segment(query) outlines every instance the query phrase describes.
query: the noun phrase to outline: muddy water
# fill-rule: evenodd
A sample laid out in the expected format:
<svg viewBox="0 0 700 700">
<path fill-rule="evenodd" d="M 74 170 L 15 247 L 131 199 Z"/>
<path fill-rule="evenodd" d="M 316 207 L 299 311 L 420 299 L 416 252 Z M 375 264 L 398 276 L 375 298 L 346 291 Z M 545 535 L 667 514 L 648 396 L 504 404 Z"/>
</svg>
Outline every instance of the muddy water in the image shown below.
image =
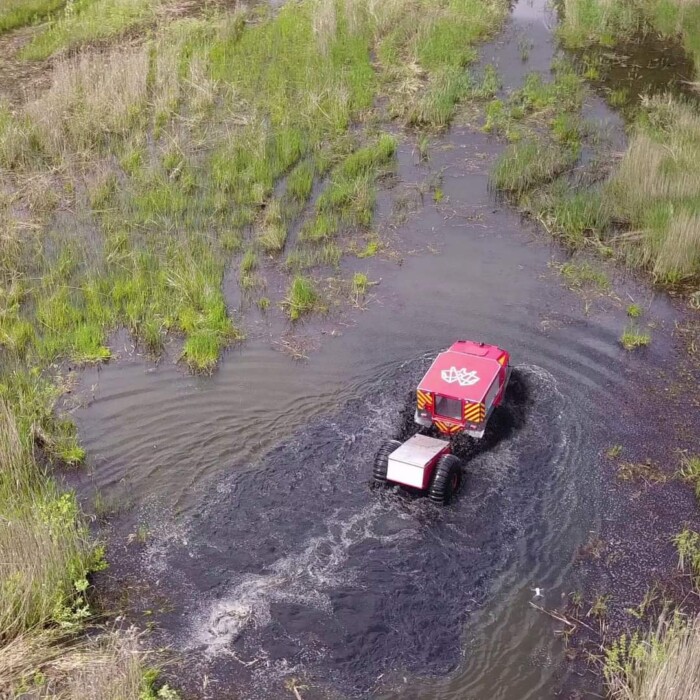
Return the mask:
<svg viewBox="0 0 700 700">
<path fill-rule="evenodd" d="M 613 48 L 603 47 L 592 47 L 575 53 L 576 61 L 587 76 L 591 85 L 601 96 L 612 104 L 630 121 L 635 117 L 644 98 L 659 95 L 671 94 L 689 101 L 697 101 L 698 97 L 694 61 L 679 42 L 650 32 L 620 43 Z"/>
<path fill-rule="evenodd" d="M 122 348 L 125 359 L 92 372 L 83 380 L 89 405 L 75 413 L 92 464 L 79 487 L 88 500 L 95 491 L 121 508 L 110 554 L 114 590 L 131 590 L 127 604 L 135 620 L 156 622 L 159 637 L 185 659 L 179 675 L 192 697 L 278 698 L 291 696 L 292 682 L 304 698 L 336 697 L 517 699 L 550 697 L 561 682 L 562 650 L 548 619 L 529 605 L 535 585 L 545 590 L 541 604 L 552 607 L 577 586 L 573 565 L 578 548 L 598 526 L 599 456 L 622 433 L 632 436 L 645 426 L 633 417 L 638 371 L 668 363 L 668 346 L 656 340 L 646 353 L 628 357 L 616 343 L 624 321 L 624 305 L 607 296 L 595 296 L 585 316 L 581 298 L 564 288 L 548 263 L 560 255 L 488 192 L 488 168 L 502 146 L 466 128 L 456 128 L 432 145 L 430 164 L 417 165 L 410 142 L 401 147 L 399 173 L 404 184 L 421 182 L 432 173 L 442 173 L 443 202 L 427 205 L 393 229 L 404 253 L 399 266 L 394 260 L 355 261 L 352 265 L 380 282 L 366 309 L 308 324 L 309 333 L 323 331 L 319 350 L 297 364 L 273 345 L 280 320 L 248 317 L 248 342 L 227 354 L 212 378 L 190 377 L 167 361 L 156 366 Z M 480 339 L 509 348 L 518 371 L 503 407 L 480 446 L 468 452 L 468 480 L 456 504 L 444 509 L 398 493 L 374 493 L 367 488 L 371 458 L 384 437 L 406 435 L 409 394 L 435 352 L 459 337 Z M 512 88 L 529 69 L 546 70 L 553 52 L 544 5 L 520 2 L 503 37 L 486 49 Z M 527 63 L 507 56 L 522 35 L 539 37 Z M 379 221 L 390 222 L 393 197 L 388 191 L 380 203 Z M 670 313 L 661 299 L 651 304 L 651 316 L 662 319 Z M 148 532 L 141 544 L 126 536 L 141 524 Z"/>
</svg>

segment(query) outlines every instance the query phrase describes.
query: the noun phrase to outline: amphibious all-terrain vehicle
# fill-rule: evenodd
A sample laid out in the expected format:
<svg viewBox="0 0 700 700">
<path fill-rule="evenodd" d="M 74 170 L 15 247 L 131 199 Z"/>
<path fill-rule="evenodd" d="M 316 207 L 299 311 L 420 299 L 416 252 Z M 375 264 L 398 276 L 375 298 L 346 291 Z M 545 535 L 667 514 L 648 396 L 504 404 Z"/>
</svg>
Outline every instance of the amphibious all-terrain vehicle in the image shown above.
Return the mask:
<svg viewBox="0 0 700 700">
<path fill-rule="evenodd" d="M 419 427 L 419 432 L 402 444 L 397 440 L 387 440 L 376 453 L 373 470 L 373 483 L 378 486 L 392 483 L 427 491 L 431 500 L 438 503 L 448 503 L 460 486 L 463 466 L 460 459 L 453 454 L 452 441 L 458 434 L 466 434 L 474 438 L 483 438 L 486 425 L 496 407 L 501 404 L 511 373 L 509 353 L 496 346 L 459 339 L 448 349 L 438 355 L 418 386 L 416 396 L 415 422 Z M 443 439 L 430 436 L 426 432 L 439 433 Z"/>
</svg>

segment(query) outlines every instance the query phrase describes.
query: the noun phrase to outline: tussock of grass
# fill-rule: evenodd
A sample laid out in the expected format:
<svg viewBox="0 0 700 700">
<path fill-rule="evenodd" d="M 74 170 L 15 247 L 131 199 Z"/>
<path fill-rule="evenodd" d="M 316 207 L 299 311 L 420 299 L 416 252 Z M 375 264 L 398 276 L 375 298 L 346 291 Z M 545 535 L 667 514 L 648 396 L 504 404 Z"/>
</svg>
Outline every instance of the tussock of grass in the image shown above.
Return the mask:
<svg viewBox="0 0 700 700">
<path fill-rule="evenodd" d="M 633 319 L 641 317 L 643 314 L 643 310 L 641 306 L 637 303 L 633 303 L 628 306 L 626 310 L 628 317 Z"/>
<path fill-rule="evenodd" d="M 305 203 L 309 198 L 312 191 L 315 172 L 313 161 L 304 161 L 297 166 L 290 174 L 287 181 L 286 195 L 296 202 Z"/>
<path fill-rule="evenodd" d="M 564 177 L 555 182 L 551 188 L 547 188 L 537 197 L 533 197 L 532 208 L 549 232 L 555 235 L 572 248 L 580 248 L 589 237 L 600 239 L 610 224 L 611 218 L 610 204 L 599 189 L 575 190 Z"/>
<path fill-rule="evenodd" d="M 334 237 L 342 227 L 368 227 L 372 219 L 376 197 L 375 184 L 395 155 L 396 143 L 394 137 L 384 134 L 373 144 L 354 151 L 338 164 L 332 173 L 330 182 L 316 201 L 316 215 L 303 228 L 300 235 L 301 242 L 322 242 Z"/>
<path fill-rule="evenodd" d="M 44 18 L 63 7 L 65 0 L 4 0 L 1 8 L 0 6 L 0 34 L 16 28 L 31 24 Z"/>
<path fill-rule="evenodd" d="M 528 140 L 510 145 L 497 161 L 491 173 L 491 181 L 496 188 L 510 193 L 518 197 L 535 188 L 551 181 L 575 162 L 577 155 L 569 150 L 561 148 L 543 141 L 533 140 Z"/>
<path fill-rule="evenodd" d="M 27 113 L 43 151 L 59 159 L 76 152 L 86 154 L 106 148 L 115 137 L 122 136 L 134 128 L 145 107 L 148 92 L 147 79 L 149 62 L 148 49 L 142 48 L 135 51 L 131 49 L 116 50 L 106 62 L 103 56 L 96 54 L 82 54 L 58 61 L 52 75 L 52 84 L 48 91 L 27 106 Z"/>
<path fill-rule="evenodd" d="M 651 336 L 648 331 L 645 331 L 639 328 L 634 322 L 630 322 L 625 328 L 620 338 L 620 342 L 623 347 L 624 348 L 629 351 L 649 345 L 651 341 Z"/>
<path fill-rule="evenodd" d="M 472 84 L 469 74 L 458 68 L 453 67 L 443 69 L 436 74 L 431 81 L 426 94 L 409 109 L 406 121 L 413 126 L 430 126 L 441 128 L 448 126 L 452 119 L 456 105 L 469 94 Z"/>
<path fill-rule="evenodd" d="M 289 253 L 285 261 L 285 269 L 296 272 L 305 271 L 320 266 L 337 267 L 340 261 L 342 254 L 340 247 L 334 242 L 328 242 L 321 245 L 303 246 L 297 247 Z"/>
<path fill-rule="evenodd" d="M 295 321 L 312 311 L 317 303 L 318 299 L 318 295 L 312 280 L 307 277 L 297 275 L 293 279 L 284 302 L 285 307 L 291 321 Z"/>
<path fill-rule="evenodd" d="M 685 456 L 682 461 L 680 472 L 680 476 L 687 482 L 693 485 L 696 497 L 700 502 L 700 456 Z"/>
<path fill-rule="evenodd" d="M 273 199 L 266 209 L 263 218 L 260 234 L 258 240 L 259 244 L 264 251 L 270 253 L 280 253 L 284 248 L 287 237 L 287 226 L 279 200 Z"/>
</svg>

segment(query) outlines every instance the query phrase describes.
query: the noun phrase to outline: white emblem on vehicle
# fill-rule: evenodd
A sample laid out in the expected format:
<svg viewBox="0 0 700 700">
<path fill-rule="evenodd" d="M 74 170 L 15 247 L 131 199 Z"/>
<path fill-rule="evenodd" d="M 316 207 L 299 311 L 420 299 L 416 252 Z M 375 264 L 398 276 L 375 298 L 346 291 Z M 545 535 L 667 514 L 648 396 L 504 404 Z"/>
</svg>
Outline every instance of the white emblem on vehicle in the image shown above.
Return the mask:
<svg viewBox="0 0 700 700">
<path fill-rule="evenodd" d="M 470 386 L 475 384 L 480 381 L 480 378 L 474 370 L 469 372 L 464 368 L 458 369 L 453 366 L 448 370 L 442 370 L 441 375 L 444 382 L 451 384 L 457 382 L 462 386 Z"/>
</svg>

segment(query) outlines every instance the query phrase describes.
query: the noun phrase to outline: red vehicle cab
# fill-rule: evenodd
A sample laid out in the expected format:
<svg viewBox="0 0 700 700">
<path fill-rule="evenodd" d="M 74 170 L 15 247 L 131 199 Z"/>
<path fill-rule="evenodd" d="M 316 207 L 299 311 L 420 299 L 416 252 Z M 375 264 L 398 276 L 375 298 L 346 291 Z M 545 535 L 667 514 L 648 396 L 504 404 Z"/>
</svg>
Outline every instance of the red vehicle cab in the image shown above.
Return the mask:
<svg viewBox="0 0 700 700">
<path fill-rule="evenodd" d="M 501 403 L 509 377 L 509 354 L 496 346 L 464 340 L 456 342 L 447 350 L 438 355 L 418 386 L 415 421 L 426 428 L 433 424 L 444 436 L 464 432 L 479 439 L 483 436 L 486 424 L 495 407 Z"/>
<path fill-rule="evenodd" d="M 430 499 L 437 503 L 448 503 L 457 492 L 461 483 L 463 466 L 461 461 L 452 451 L 451 437 L 463 432 L 475 438 L 483 437 L 487 423 L 494 410 L 503 400 L 511 372 L 509 353 L 496 346 L 459 339 L 448 349 L 437 356 L 417 388 L 415 422 L 427 428 L 434 426 L 447 440 L 416 433 L 403 444 L 396 440 L 386 440 L 376 453 L 373 469 L 373 485 L 384 486 L 391 483 L 427 491 Z"/>
</svg>

